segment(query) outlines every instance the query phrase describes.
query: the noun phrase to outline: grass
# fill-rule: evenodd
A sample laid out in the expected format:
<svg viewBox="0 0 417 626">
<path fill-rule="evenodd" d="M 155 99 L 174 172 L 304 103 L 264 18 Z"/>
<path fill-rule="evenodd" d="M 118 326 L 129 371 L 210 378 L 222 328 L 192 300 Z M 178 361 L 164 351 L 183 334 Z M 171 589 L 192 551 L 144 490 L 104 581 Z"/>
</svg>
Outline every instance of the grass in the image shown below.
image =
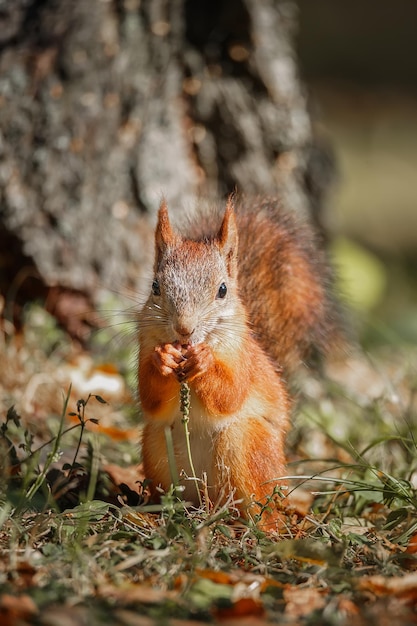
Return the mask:
<svg viewBox="0 0 417 626">
<path fill-rule="evenodd" d="M 415 623 L 417 546 L 416 353 L 374 354 L 371 360 L 359 355 L 334 369 L 330 380 L 307 379 L 288 444 L 291 504 L 285 511 L 285 528 L 279 537 L 268 536 L 251 523 L 240 520 L 232 499 L 223 508 L 191 510 L 172 493 L 166 495 L 160 506 L 147 507 L 133 484 L 125 489 L 105 469 L 110 464 L 120 465 L 120 471 L 139 461 L 136 441 L 116 439 L 112 430 L 95 428 L 110 418 L 129 432 L 132 427 L 129 414 L 118 408 L 116 418 L 111 404 L 125 404 L 101 392 L 77 397 L 69 386 L 61 387 L 59 404 L 46 394 L 58 370 L 57 361 L 68 361 L 71 355 L 51 340 L 43 352 L 28 330 L 22 342 L 10 337 L 4 343 L 4 360 L 8 374 L 14 362 L 14 376 L 2 375 L 2 403 L 9 402 L 0 418 L 0 623 L 15 625 L 119 624 L 127 626 L 191 622 L 316 624 L 325 625 L 382 623 L 389 617 L 400 623 Z M 23 403 L 37 370 L 46 373 L 43 392 Z M 20 400 L 12 409 L 10 400 Z"/>
</svg>

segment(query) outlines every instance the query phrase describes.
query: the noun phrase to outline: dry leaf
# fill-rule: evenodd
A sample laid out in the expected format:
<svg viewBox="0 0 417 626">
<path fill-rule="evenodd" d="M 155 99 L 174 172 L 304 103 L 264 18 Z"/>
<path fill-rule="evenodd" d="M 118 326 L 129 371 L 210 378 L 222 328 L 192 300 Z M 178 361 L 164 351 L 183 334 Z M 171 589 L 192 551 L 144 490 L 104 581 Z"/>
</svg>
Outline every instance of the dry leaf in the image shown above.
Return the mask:
<svg viewBox="0 0 417 626">
<path fill-rule="evenodd" d="M 259 616 L 261 617 L 265 615 L 265 610 L 261 601 L 249 597 L 247 598 L 242 598 L 233 603 L 232 607 L 219 608 L 214 611 L 215 616 L 219 619 L 239 618 L 247 616 Z"/>
<path fill-rule="evenodd" d="M 324 596 L 328 593 L 326 591 L 310 588 L 302 588 L 295 586 L 284 589 L 284 599 L 286 604 L 285 609 L 285 614 L 290 617 L 297 618 L 305 616 L 325 606 L 326 601 Z"/>
<path fill-rule="evenodd" d="M 407 554 L 413 555 L 417 553 L 417 534 L 415 534 L 411 536 L 405 552 Z"/>
<path fill-rule="evenodd" d="M 177 598 L 177 593 L 156 588 L 146 584 L 128 584 L 118 587 L 110 585 L 103 585 L 99 587 L 98 594 L 102 597 L 108 599 L 110 598 L 117 601 L 129 604 L 132 603 L 155 604 L 159 604 L 169 599 L 173 600 Z"/>
<path fill-rule="evenodd" d="M 412 572 L 400 577 L 386 577 L 378 575 L 367 577 L 360 580 L 358 585 L 360 590 L 365 591 L 369 591 L 379 596 L 387 595 L 391 595 L 413 603 L 417 601 L 417 572 Z"/>
<path fill-rule="evenodd" d="M 2 626 L 17 626 L 22 620 L 26 620 L 37 614 L 38 610 L 33 600 L 27 595 L 14 596 L 9 594 L 2 594 L 0 597 L 0 622 Z"/>
<path fill-rule="evenodd" d="M 140 481 L 143 481 L 145 477 L 142 464 L 125 467 L 121 467 L 115 464 L 107 464 L 103 466 L 103 470 L 107 473 L 113 483 L 118 486 L 122 484 L 126 485 L 133 491 L 140 492 Z"/>
<path fill-rule="evenodd" d="M 286 499 L 288 503 L 288 508 L 287 513 L 295 512 L 299 517 L 304 517 L 310 513 L 312 504 L 314 498 L 312 492 L 301 487 L 297 487 L 297 488 L 290 491 Z"/>
<path fill-rule="evenodd" d="M 16 569 L 14 575 L 14 582 L 17 587 L 20 591 L 34 585 L 34 578 L 37 572 L 37 571 L 29 562 L 25 561 L 21 561 L 16 565 Z"/>
</svg>

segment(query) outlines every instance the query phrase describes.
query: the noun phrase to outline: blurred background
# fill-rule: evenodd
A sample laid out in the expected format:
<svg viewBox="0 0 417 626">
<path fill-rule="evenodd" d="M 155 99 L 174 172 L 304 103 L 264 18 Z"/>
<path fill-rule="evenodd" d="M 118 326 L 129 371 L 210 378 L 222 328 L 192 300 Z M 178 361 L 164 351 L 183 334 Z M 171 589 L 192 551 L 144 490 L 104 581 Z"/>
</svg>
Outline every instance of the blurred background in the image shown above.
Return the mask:
<svg viewBox="0 0 417 626">
<path fill-rule="evenodd" d="M 345 288 L 354 306 L 367 317 L 367 326 L 362 328 L 365 342 L 417 342 L 417 40 L 415 32 L 417 21 L 417 4 L 412 0 L 383 0 L 377 3 L 359 0 L 343 3 L 330 0 L 299 0 L 299 29 L 297 41 L 301 75 L 308 90 L 312 115 L 316 130 L 331 147 L 335 154 L 337 174 L 325 211 L 327 226 L 336 237 L 335 256 L 341 267 Z"/>
<path fill-rule="evenodd" d="M 147 290 L 146 273 L 152 258 L 152 232 L 161 195 L 166 197 L 173 214 L 195 204 L 195 198 L 223 199 L 235 189 L 246 194 L 278 195 L 283 204 L 323 225 L 341 274 L 343 292 L 358 313 L 360 333 L 366 343 L 417 343 L 417 37 L 417 3 L 413 0 L 355 0 L 345 3 L 328 0 L 181 0 L 174 3 L 164 0 L 81 0 L 16 0 L 0 4 L 0 312 L 17 324 L 28 302 L 40 301 L 77 342 L 83 343 L 93 323 L 87 313 L 101 304 L 103 290 L 143 294 Z"/>
</svg>

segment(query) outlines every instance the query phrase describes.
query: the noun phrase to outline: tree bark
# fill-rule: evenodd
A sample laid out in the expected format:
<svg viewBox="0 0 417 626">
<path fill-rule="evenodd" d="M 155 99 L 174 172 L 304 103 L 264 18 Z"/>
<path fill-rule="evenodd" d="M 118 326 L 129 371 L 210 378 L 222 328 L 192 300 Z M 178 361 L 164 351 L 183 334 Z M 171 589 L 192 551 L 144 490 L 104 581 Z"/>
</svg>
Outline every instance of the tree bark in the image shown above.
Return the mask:
<svg viewBox="0 0 417 626">
<path fill-rule="evenodd" d="M 0 225 L 1 292 L 7 298 L 23 264 L 28 278 L 11 291 L 22 302 L 53 287 L 91 295 L 93 302 L 100 287 L 141 290 L 152 247 L 151 225 L 162 195 L 173 211 L 191 207 L 196 197 L 220 198 L 235 190 L 250 194 L 279 194 L 286 205 L 307 215 L 319 207 L 326 185 L 328 168 L 316 168 L 317 159 L 311 160 L 315 147 L 305 97 L 299 80 L 293 38 L 296 25 L 296 4 L 289 0 L 71 0 L 16 0 L 3 6 L 0 15 Z"/>
</svg>

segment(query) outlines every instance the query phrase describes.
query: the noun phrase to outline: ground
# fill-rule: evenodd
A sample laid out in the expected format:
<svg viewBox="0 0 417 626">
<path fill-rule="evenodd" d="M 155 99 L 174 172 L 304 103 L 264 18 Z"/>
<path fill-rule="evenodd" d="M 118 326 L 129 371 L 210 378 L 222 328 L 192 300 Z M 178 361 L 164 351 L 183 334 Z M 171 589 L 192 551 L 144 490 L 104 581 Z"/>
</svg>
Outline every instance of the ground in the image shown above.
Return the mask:
<svg viewBox="0 0 417 626">
<path fill-rule="evenodd" d="M 220 621 L 224 624 L 313 624 L 328 625 L 417 624 L 417 475 L 416 432 L 417 348 L 409 345 L 379 345 L 367 352 L 361 347 L 329 367 L 323 379 L 310 373 L 303 378 L 288 444 L 289 489 L 284 494 L 284 527 L 280 535 L 266 535 L 253 524 L 240 520 L 231 498 L 227 507 L 191 511 L 173 493 L 166 495 L 160 507 L 146 507 L 140 464 L 140 420 L 134 394 L 135 325 L 126 327 L 128 342 L 121 346 L 119 326 L 100 331 L 88 352 L 75 347 L 41 307 L 31 307 L 20 335 L 5 325 L 1 335 L 0 412 L 0 622 L 6 626 L 39 625 L 118 624 L 122 626 L 175 625 Z"/>
</svg>

